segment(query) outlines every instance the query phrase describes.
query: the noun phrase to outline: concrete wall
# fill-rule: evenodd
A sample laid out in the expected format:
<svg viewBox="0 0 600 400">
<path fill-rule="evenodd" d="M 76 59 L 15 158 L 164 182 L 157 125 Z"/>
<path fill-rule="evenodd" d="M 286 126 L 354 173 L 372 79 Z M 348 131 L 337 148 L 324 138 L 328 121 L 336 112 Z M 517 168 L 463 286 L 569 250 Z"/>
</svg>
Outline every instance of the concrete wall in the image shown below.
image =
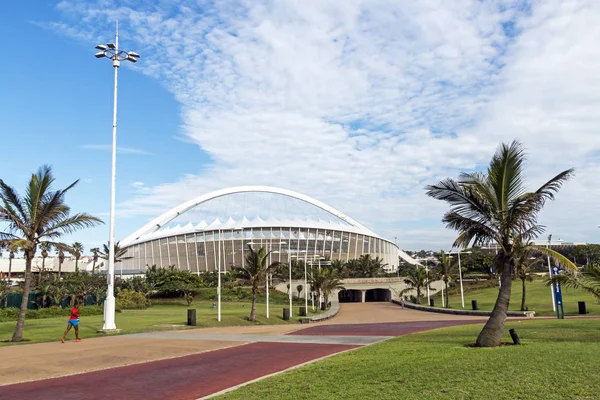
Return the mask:
<svg viewBox="0 0 600 400">
<path fill-rule="evenodd" d="M 24 272 L 25 268 L 25 258 L 13 258 L 11 271 L 20 274 Z M 45 270 L 58 272 L 59 264 L 58 257 L 47 257 L 44 266 Z M 75 259 L 65 258 L 60 271 L 67 272 L 75 272 Z M 87 257 L 79 260 L 78 264 L 79 270 L 92 271 L 92 262 L 88 263 Z M 0 272 L 7 274 L 9 267 L 9 260 L 6 256 L 0 259 Z M 40 270 L 42 266 L 42 258 L 39 257 L 32 260 L 32 271 L 36 272 Z"/>
</svg>

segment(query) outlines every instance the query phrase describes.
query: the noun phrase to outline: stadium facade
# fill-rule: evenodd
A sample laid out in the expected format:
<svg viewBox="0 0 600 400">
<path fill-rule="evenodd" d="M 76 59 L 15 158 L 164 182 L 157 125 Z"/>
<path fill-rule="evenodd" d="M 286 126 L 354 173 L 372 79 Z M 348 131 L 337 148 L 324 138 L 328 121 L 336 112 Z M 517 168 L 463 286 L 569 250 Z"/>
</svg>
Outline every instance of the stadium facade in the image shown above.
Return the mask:
<svg viewBox="0 0 600 400">
<path fill-rule="evenodd" d="M 216 271 L 229 271 L 233 265 L 243 266 L 248 244 L 256 249 L 263 247 L 271 251 L 271 261 L 289 262 L 293 260 L 302 260 L 308 264 L 324 259 L 347 261 L 368 254 L 382 259 L 386 270 L 395 272 L 400 257 L 414 264 L 412 258 L 400 250 L 394 242 L 381 237 L 356 221 L 330 206 L 302 194 L 283 189 L 264 186 L 241 186 L 215 191 L 186 202 L 164 213 L 121 241 L 120 246 L 127 250 L 120 267 L 129 273 L 142 272 L 150 265 L 165 266 L 174 265 L 183 270 L 195 272 Z"/>
</svg>

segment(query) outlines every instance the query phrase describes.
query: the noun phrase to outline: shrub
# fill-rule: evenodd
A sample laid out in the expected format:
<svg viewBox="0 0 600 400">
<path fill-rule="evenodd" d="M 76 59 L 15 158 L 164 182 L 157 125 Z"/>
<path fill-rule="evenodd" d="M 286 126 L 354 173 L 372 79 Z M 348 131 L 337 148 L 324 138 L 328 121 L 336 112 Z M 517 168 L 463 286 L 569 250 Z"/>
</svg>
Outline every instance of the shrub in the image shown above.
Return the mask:
<svg viewBox="0 0 600 400">
<path fill-rule="evenodd" d="M 136 310 L 146 309 L 148 306 L 148 301 L 144 295 L 133 290 L 128 289 L 124 289 L 117 294 L 116 299 L 116 306 L 121 309 L 138 309 Z"/>
<path fill-rule="evenodd" d="M 26 319 L 38 319 L 56 317 L 65 316 L 65 317 L 69 316 L 70 308 L 49 307 L 36 310 L 28 310 L 26 314 Z M 18 308 L 13 307 L 0 310 L 0 322 L 15 321 L 18 319 L 19 312 Z M 81 316 L 102 315 L 104 311 L 103 306 L 86 306 L 78 308 Z M 116 311 L 120 313 L 120 310 Z"/>
</svg>

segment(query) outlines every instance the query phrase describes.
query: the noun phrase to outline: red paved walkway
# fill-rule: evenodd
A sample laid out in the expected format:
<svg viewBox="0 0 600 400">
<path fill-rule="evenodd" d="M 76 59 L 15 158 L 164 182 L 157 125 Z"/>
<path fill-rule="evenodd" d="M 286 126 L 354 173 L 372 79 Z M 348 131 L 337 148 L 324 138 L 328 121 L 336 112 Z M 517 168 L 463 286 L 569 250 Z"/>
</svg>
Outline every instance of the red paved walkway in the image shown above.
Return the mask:
<svg viewBox="0 0 600 400">
<path fill-rule="evenodd" d="M 196 399 L 257 378 L 321 357 L 360 346 L 286 343 L 254 343 L 236 347 L 173 359 L 164 360 L 65 377 L 0 387 L 0 399 L 51 400 L 55 399 L 68 400 L 122 399 L 135 400 Z"/>
<path fill-rule="evenodd" d="M 397 336 L 439 328 L 469 324 L 482 323 L 482 320 L 457 320 L 455 321 L 434 321 L 412 322 L 379 323 L 371 324 L 350 324 L 328 325 L 321 325 L 307 328 L 289 333 L 288 335 L 334 336 Z"/>
</svg>

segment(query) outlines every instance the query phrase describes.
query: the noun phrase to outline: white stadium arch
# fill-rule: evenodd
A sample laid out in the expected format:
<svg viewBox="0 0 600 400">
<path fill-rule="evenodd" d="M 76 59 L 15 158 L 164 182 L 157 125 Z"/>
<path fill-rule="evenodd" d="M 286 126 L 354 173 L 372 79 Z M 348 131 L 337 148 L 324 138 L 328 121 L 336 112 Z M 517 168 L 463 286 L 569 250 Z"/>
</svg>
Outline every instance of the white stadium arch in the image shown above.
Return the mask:
<svg viewBox="0 0 600 400">
<path fill-rule="evenodd" d="M 197 197 L 169 210 L 140 228 L 120 242 L 121 247 L 127 249 L 128 260 L 123 262 L 125 270 L 142 270 L 148 265 L 176 265 L 180 268 L 198 272 L 218 269 L 219 263 L 222 270 L 229 270 L 228 266 L 243 262 L 244 247 L 260 240 L 260 245 L 268 245 L 281 260 L 282 255 L 290 262 L 293 256 L 308 262 L 316 256 L 347 260 L 367 253 L 383 258 L 389 270 L 396 270 L 399 257 L 413 265 L 418 262 L 400 249 L 395 243 L 381 237 L 363 225 L 338 210 L 310 197 L 294 191 L 268 186 L 239 186 L 214 191 Z M 236 221 L 230 215 L 225 223 L 217 218 L 210 222 L 203 221 L 196 225 L 189 223 L 184 226 L 168 227 L 168 224 L 187 212 L 212 200 L 240 193 L 269 193 L 299 200 L 324 211 L 334 217 L 335 221 L 284 218 L 279 220 L 271 217 L 265 220 L 257 217 L 252 222 L 245 217 Z"/>
</svg>

